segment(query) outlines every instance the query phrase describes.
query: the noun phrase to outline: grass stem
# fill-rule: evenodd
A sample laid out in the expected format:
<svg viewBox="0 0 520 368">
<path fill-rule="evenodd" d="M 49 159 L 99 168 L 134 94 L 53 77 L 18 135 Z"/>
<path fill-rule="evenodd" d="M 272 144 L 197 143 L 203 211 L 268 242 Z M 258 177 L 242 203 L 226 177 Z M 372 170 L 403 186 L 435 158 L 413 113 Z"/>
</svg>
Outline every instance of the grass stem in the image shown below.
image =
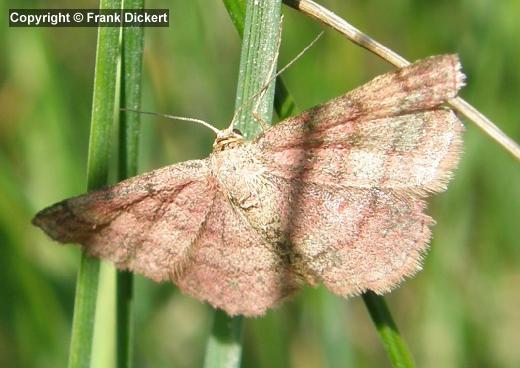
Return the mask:
<svg viewBox="0 0 520 368">
<path fill-rule="evenodd" d="M 87 171 L 87 190 L 93 190 L 107 184 L 109 156 L 112 124 L 115 118 L 115 111 L 120 49 L 120 41 L 121 27 L 99 27 L 98 32 L 93 97 Z M 93 342 L 100 264 L 100 260 L 91 258 L 82 252 L 80 267 L 78 273 L 69 359 L 69 368 L 86 368 L 90 366 Z M 121 8 L 121 0 L 101 0 L 100 9 Z"/>
<path fill-rule="evenodd" d="M 243 107 L 236 122 L 236 127 L 241 130 L 245 137 L 250 139 L 260 132 L 260 125 L 253 117 L 252 113 L 255 105 L 258 105 L 257 112 L 265 122 L 271 123 L 274 94 L 274 82 L 268 89 L 259 102 L 242 106 L 244 102 L 260 90 L 263 86 L 274 74 L 275 69 L 273 67 L 278 55 L 279 40 L 281 36 L 280 21 L 281 0 L 267 0 L 260 2 L 252 0 L 248 0 L 245 15 L 244 29 L 236 103 L 236 108 Z M 230 317 L 221 311 L 215 311 L 213 326 L 206 351 L 205 368 L 230 367 L 239 367 L 241 359 L 241 343 L 242 317 Z M 236 9 L 241 9 L 239 3 Z"/>
<path fill-rule="evenodd" d="M 144 42 L 144 27 L 124 27 L 122 37 L 121 81 L 120 96 L 120 106 L 140 111 L 141 102 L 142 61 Z M 116 275 L 116 305 L 117 325 L 116 334 L 117 368 L 131 368 L 133 361 L 132 356 L 132 321 L 133 273 L 126 271 L 118 271 Z M 140 114 L 135 114 L 128 112 L 120 112 L 119 139 L 119 166 L 118 179 L 122 180 L 137 175 L 138 154 L 140 123 Z M 125 0 L 124 9 L 144 9 L 144 0 Z"/>
</svg>

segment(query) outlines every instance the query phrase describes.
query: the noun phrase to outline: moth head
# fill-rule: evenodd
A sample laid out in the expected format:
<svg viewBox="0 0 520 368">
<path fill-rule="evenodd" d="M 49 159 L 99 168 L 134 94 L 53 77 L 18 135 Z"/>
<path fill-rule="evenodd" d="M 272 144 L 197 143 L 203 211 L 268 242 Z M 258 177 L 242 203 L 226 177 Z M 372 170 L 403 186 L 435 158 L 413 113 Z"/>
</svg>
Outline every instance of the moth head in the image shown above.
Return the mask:
<svg viewBox="0 0 520 368">
<path fill-rule="evenodd" d="M 242 145 L 246 141 L 242 134 L 239 130 L 235 128 L 229 127 L 228 129 L 222 130 L 217 133 L 217 136 L 213 145 L 213 152 L 221 151 L 232 148 Z"/>
</svg>

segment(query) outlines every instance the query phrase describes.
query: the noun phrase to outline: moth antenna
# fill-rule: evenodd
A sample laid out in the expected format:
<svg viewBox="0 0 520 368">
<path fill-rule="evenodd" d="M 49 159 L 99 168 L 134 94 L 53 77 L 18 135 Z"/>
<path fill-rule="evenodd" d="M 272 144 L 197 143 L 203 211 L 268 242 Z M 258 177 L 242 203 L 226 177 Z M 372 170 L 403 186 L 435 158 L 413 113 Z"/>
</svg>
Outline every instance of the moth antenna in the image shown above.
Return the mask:
<svg viewBox="0 0 520 368">
<path fill-rule="evenodd" d="M 256 98 L 261 94 L 269 87 L 270 83 L 280 75 L 287 69 L 291 66 L 309 49 L 322 37 L 324 31 L 321 31 L 316 37 L 291 60 L 275 74 L 267 81 L 261 89 L 251 96 L 238 107 L 235 112 L 232 119 L 230 126 L 233 126 L 240 112 Z"/>
<path fill-rule="evenodd" d="M 155 116 L 174 120 L 178 120 L 197 123 L 202 125 L 210 129 L 217 135 L 220 133 L 220 130 L 215 127 L 209 123 L 200 119 L 186 117 L 170 115 L 171 114 L 165 114 L 153 112 L 142 111 L 133 109 L 125 108 L 120 108 L 120 111 L 136 112 L 137 113 Z"/>
</svg>

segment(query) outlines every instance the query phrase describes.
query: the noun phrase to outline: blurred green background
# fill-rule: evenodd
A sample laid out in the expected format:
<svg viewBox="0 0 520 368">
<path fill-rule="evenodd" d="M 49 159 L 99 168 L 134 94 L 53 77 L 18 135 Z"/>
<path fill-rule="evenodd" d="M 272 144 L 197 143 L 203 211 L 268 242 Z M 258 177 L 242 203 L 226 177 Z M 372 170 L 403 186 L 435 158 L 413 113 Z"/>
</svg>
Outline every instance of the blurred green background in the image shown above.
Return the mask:
<svg viewBox="0 0 520 368">
<path fill-rule="evenodd" d="M 96 40 L 96 28 L 7 28 L 8 8 L 25 7 L 43 8 L 50 5 L 44 1 L 0 1 L 0 46 L 0 272 L 0 367 L 63 367 L 67 362 L 79 249 L 54 244 L 29 222 L 37 210 L 64 198 L 85 192 L 86 164 Z M 447 192 L 432 198 L 429 212 L 437 221 L 423 271 L 386 297 L 399 327 L 420 367 L 520 367 L 520 249 L 518 240 L 520 211 L 520 165 L 468 121 L 463 159 Z M 438 53 L 459 53 L 468 79 L 461 95 L 499 125 L 509 135 L 520 142 L 520 2 L 483 0 L 435 1 L 332 0 L 320 2 L 411 61 Z M 241 42 L 221 1 L 194 0 L 190 1 L 148 1 L 148 8 L 170 8 L 170 28 L 146 28 L 142 110 L 177 114 L 211 121 L 223 129 L 232 116 Z M 344 301 L 319 288 L 308 289 L 263 318 L 245 321 L 243 367 L 378 367 L 390 365 L 360 297 Z M 210 307 L 180 294 L 172 284 L 157 284 L 137 276 L 135 295 L 135 367 L 200 367 L 212 316 Z M 320 42 L 282 76 L 301 111 L 347 91 L 392 67 L 328 29 Z M 143 117 L 139 167 L 141 172 L 184 160 L 204 157 L 211 151 L 212 133 L 198 126 Z M 319 24 L 286 7 L 280 66 L 290 60 L 323 28 Z M 110 336 L 97 337 L 94 362 L 110 361 Z M 97 1 L 53 1 L 52 7 L 98 7 Z"/>
</svg>

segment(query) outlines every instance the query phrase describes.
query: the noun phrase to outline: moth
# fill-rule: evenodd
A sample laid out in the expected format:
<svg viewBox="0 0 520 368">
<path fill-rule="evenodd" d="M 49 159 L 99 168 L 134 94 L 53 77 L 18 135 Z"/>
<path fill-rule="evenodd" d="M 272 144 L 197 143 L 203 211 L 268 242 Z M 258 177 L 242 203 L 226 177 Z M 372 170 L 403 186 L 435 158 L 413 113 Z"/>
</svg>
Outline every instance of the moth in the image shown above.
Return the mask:
<svg viewBox="0 0 520 368">
<path fill-rule="evenodd" d="M 427 195 L 445 190 L 461 153 L 463 126 L 454 112 L 442 104 L 455 97 L 465 81 L 457 55 L 442 55 L 428 58 L 401 69 L 379 76 L 357 89 L 281 122 L 249 142 L 231 127 L 218 133 L 212 153 L 206 159 L 181 162 L 121 182 L 113 186 L 62 201 L 39 212 L 32 221 L 52 238 L 63 243 L 78 243 L 89 255 L 112 261 L 119 269 L 130 270 L 157 281 L 171 280 L 183 292 L 234 315 L 257 316 L 276 306 L 304 285 L 322 284 L 335 294 L 346 298 L 370 290 L 379 294 L 387 292 L 418 271 L 430 238 L 433 219 L 424 213 Z"/>
</svg>

